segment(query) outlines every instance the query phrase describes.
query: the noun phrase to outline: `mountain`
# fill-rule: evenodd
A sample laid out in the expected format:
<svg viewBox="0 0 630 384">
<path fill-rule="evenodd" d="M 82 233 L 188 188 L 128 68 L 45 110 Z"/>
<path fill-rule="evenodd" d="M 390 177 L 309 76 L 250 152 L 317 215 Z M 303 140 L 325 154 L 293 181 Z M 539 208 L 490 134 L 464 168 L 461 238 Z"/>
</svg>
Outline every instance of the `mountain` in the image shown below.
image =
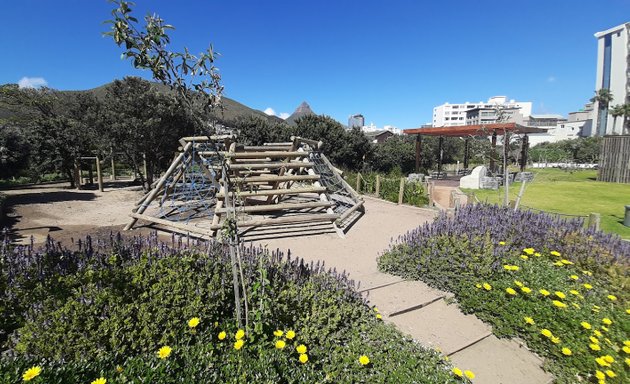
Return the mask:
<svg viewBox="0 0 630 384">
<path fill-rule="evenodd" d="M 222 104 L 223 108 L 217 112 L 217 119 L 228 122 L 249 116 L 254 116 L 259 117 L 273 123 L 279 123 L 284 121 L 280 118 L 275 116 L 270 116 L 261 111 L 250 108 L 245 105 L 227 97 L 222 97 Z M 17 114 L 26 117 L 27 117 L 33 112 L 28 110 L 28 107 L 18 108 L 17 113 L 15 107 L 10 108 L 2 103 L 0 99 L 0 121 L 8 119 Z M 70 94 L 87 92 L 92 94 L 99 99 L 104 97 L 108 89 L 114 83 L 108 83 L 93 89 L 72 91 L 60 91 L 61 96 Z M 152 83 L 152 86 L 156 88 L 159 92 L 163 92 L 168 93 L 173 91 L 168 86 L 158 83 Z M 0 85 L 1 88 L 10 84 Z"/>
<path fill-rule="evenodd" d="M 304 101 L 299 105 L 296 109 L 284 122 L 291 126 L 296 126 L 295 121 L 300 118 L 304 116 L 311 115 L 315 115 L 315 114 L 310 107 L 308 103 Z"/>
</svg>

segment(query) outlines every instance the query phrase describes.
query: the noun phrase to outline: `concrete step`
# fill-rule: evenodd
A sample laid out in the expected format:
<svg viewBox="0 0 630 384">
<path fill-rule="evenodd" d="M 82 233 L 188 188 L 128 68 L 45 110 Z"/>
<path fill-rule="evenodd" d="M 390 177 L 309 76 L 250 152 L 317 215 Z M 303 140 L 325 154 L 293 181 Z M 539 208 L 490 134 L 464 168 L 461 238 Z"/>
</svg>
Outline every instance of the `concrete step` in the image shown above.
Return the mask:
<svg viewBox="0 0 630 384">
<path fill-rule="evenodd" d="M 449 305 L 443 300 L 438 300 L 422 308 L 391 317 L 386 319 L 394 324 L 401 330 L 411 335 L 414 339 L 427 346 L 439 348 L 445 355 L 449 355 L 479 341 L 491 335 L 491 328 L 473 315 L 464 315 L 455 304 Z"/>
<path fill-rule="evenodd" d="M 396 283 L 373 288 L 363 293 L 367 297 L 371 304 L 376 305 L 381 313 L 385 316 L 390 317 L 397 316 L 423 307 L 444 297 L 445 293 L 432 288 L 421 282 L 417 281 L 401 281 Z"/>
<path fill-rule="evenodd" d="M 450 356 L 454 366 L 473 371 L 476 376 L 474 380 L 474 384 L 545 384 L 553 382 L 553 376 L 542 369 L 542 361 L 539 357 L 515 340 L 499 339 L 492 335 Z"/>
</svg>

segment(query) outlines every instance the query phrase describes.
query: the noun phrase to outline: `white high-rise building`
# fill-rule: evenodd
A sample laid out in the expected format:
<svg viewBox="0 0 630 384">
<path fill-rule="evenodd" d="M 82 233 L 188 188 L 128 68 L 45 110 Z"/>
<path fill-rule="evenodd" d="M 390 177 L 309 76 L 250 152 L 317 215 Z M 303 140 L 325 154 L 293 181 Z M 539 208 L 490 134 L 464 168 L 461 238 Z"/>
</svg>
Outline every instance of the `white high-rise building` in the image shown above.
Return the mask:
<svg viewBox="0 0 630 384">
<path fill-rule="evenodd" d="M 617 118 L 616 124 L 610 113 L 610 107 L 620 104 L 630 103 L 630 22 L 626 23 L 604 31 L 595 33 L 597 40 L 597 62 L 595 90 L 609 89 L 613 97 L 613 101 L 607 107 L 595 102 L 594 109 L 595 118 L 593 122 L 594 128 L 590 135 L 600 135 L 615 133 L 622 133 L 623 123 L 623 117 Z"/>
<path fill-rule="evenodd" d="M 433 127 L 452 126 L 461 126 L 467 124 L 466 117 L 466 111 L 476 109 L 484 110 L 485 109 L 491 109 L 500 106 L 506 109 L 518 109 L 518 111 L 523 118 L 527 118 L 531 115 L 532 107 L 532 102 L 520 102 L 513 100 L 508 100 L 506 96 L 495 96 L 490 98 L 486 102 L 454 104 L 447 103 L 434 107 L 433 112 L 433 119 L 432 123 Z M 491 123 L 489 120 L 487 123 Z"/>
</svg>

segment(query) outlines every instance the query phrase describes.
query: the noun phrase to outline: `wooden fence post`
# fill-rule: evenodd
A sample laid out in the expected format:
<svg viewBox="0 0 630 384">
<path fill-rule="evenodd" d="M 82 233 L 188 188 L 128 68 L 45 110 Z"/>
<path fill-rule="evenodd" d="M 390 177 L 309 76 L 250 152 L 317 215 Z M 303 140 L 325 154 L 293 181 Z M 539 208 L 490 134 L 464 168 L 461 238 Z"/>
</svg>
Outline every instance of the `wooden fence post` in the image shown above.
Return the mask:
<svg viewBox="0 0 630 384">
<path fill-rule="evenodd" d="M 590 213 L 588 217 L 588 226 L 594 228 L 595 230 L 599 230 L 600 228 L 601 215 L 598 213 Z"/>
<path fill-rule="evenodd" d="M 404 194 L 405 182 L 405 178 L 401 176 L 399 191 L 398 204 L 402 204 L 403 202 Z"/>
<path fill-rule="evenodd" d="M 96 163 L 97 179 L 99 191 L 103 192 L 104 190 L 103 185 L 103 181 L 101 167 L 100 158 L 97 154 L 96 159 Z"/>
<path fill-rule="evenodd" d="M 359 193 L 360 193 L 360 185 L 361 187 L 360 182 L 361 174 L 359 173 L 357 173 L 356 180 L 356 192 Z"/>
<path fill-rule="evenodd" d="M 375 193 L 377 198 L 380 197 L 380 175 L 378 174 L 377 173 L 376 178 Z"/>
<path fill-rule="evenodd" d="M 111 172 L 110 179 L 113 181 L 117 180 L 116 179 L 116 175 L 115 164 L 114 153 L 112 149 L 111 154 Z"/>
</svg>

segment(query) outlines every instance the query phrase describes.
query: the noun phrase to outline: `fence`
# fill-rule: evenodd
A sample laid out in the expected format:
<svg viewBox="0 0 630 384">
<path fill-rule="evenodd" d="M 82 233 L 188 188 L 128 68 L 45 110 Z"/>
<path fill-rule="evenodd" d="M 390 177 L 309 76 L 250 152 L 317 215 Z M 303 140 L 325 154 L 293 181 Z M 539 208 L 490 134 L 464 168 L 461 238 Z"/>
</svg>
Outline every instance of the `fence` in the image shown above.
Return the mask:
<svg viewBox="0 0 630 384">
<path fill-rule="evenodd" d="M 358 193 L 376 197 L 382 199 L 399 204 L 407 204 L 420 207 L 427 205 L 429 201 L 427 194 L 427 187 L 425 183 L 418 181 L 410 181 L 403 177 L 385 176 L 375 173 L 347 173 L 344 177 L 349 184 L 353 186 Z"/>
</svg>

